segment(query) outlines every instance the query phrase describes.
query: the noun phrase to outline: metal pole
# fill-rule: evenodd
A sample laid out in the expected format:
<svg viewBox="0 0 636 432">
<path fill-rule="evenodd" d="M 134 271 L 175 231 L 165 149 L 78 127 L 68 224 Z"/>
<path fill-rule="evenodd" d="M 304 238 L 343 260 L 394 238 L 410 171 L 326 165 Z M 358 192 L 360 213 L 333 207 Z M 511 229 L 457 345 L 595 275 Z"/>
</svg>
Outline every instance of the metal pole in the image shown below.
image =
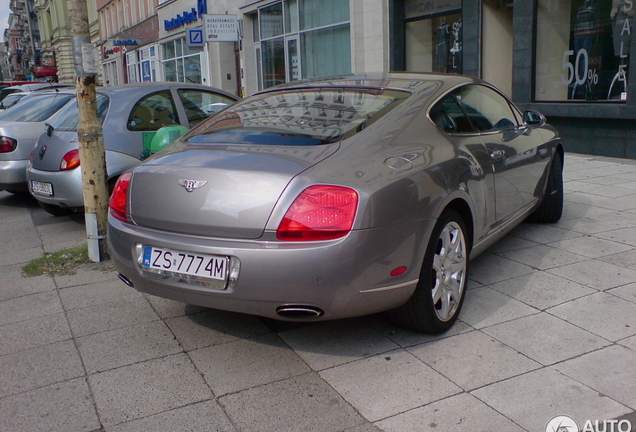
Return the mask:
<svg viewBox="0 0 636 432">
<path fill-rule="evenodd" d="M 75 64 L 77 100 L 79 112 L 78 139 L 82 173 L 86 225 L 89 256 L 92 261 L 97 262 L 108 259 L 108 252 L 106 239 L 107 225 L 108 199 L 107 177 L 105 155 L 101 122 L 98 118 L 95 86 L 97 72 L 95 54 L 95 49 L 90 42 L 90 32 L 88 19 L 87 2 L 83 0 L 67 0 L 67 4 L 73 42 L 74 66 Z"/>
</svg>

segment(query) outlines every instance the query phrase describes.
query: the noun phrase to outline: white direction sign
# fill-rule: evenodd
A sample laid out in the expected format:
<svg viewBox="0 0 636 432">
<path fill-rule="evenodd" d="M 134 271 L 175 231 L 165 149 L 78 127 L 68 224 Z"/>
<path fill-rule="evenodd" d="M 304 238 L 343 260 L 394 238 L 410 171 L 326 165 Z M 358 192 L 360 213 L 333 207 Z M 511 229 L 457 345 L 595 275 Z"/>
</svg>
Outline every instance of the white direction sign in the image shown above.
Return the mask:
<svg viewBox="0 0 636 432">
<path fill-rule="evenodd" d="M 204 14 L 205 42 L 234 42 L 238 41 L 237 20 L 237 16 L 230 14 Z"/>
</svg>

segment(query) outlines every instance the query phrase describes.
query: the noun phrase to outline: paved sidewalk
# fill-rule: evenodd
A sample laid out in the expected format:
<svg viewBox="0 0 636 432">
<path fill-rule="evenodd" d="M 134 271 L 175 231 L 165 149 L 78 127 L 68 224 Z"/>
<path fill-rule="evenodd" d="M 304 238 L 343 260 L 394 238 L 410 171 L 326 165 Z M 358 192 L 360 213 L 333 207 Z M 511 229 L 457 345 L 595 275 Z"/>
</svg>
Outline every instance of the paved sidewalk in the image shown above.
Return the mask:
<svg viewBox="0 0 636 432">
<path fill-rule="evenodd" d="M 636 161 L 566 154 L 566 204 L 562 221 L 554 225 L 524 224 L 473 262 L 465 305 L 455 326 L 440 338 L 395 329 L 380 316 L 313 324 L 291 324 L 200 308 L 140 294 L 119 281 L 115 272 L 84 268 L 73 276 L 23 278 L 20 268 L 34 257 L 85 242 L 83 216 L 55 218 L 43 212 L 32 199 L 0 192 L 0 432 L 29 431 L 242 431 L 274 432 L 345 431 L 352 432 L 483 431 L 545 431 L 547 422 L 555 415 L 570 415 L 582 428 L 586 421 L 628 418 L 636 429 Z"/>
</svg>

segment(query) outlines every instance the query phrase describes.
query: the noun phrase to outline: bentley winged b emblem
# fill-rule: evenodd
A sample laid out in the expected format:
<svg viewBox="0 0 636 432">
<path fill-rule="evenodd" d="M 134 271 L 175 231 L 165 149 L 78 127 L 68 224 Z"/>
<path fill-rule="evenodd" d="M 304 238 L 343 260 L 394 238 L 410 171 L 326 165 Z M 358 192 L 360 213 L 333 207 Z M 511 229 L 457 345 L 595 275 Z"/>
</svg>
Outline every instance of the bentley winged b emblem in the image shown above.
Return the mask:
<svg viewBox="0 0 636 432">
<path fill-rule="evenodd" d="M 184 179 L 178 179 L 177 181 L 179 185 L 183 186 L 188 192 L 192 192 L 197 189 L 207 184 L 207 181 L 200 180 Z"/>
</svg>

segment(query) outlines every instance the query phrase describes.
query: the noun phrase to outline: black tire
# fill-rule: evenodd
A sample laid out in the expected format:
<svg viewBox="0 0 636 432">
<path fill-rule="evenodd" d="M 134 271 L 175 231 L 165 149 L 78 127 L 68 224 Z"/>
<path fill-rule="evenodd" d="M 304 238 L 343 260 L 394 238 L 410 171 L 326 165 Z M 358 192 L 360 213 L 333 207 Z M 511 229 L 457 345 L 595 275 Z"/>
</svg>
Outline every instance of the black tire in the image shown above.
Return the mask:
<svg viewBox="0 0 636 432">
<path fill-rule="evenodd" d="M 555 223 L 559 221 L 562 215 L 564 195 L 563 188 L 563 165 L 560 153 L 556 151 L 551 163 L 548 174 L 546 190 L 540 205 L 528 219 L 529 222 L 542 223 Z"/>
<path fill-rule="evenodd" d="M 73 213 L 71 209 L 58 206 L 38 201 L 38 203 L 43 210 L 52 215 L 57 217 L 66 216 Z"/>
<path fill-rule="evenodd" d="M 415 331 L 436 334 L 446 331 L 454 324 L 461 310 L 465 294 L 468 275 L 469 246 L 467 232 L 462 217 L 455 210 L 448 210 L 438 219 L 428 243 L 418 284 L 411 298 L 402 306 L 388 312 L 390 320 L 399 326 Z"/>
</svg>

